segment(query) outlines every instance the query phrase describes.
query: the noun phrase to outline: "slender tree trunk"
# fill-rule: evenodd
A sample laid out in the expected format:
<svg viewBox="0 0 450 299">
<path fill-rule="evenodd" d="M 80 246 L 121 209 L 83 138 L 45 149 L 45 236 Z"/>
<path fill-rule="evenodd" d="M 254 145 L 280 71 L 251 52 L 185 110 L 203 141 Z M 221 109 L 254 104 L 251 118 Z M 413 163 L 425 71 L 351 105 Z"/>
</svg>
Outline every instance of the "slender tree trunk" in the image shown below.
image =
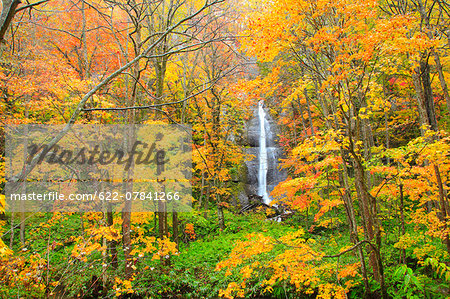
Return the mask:
<svg viewBox="0 0 450 299">
<path fill-rule="evenodd" d="M 159 237 L 162 239 L 168 236 L 168 224 L 167 209 L 166 202 L 162 200 L 161 200 L 159 201 L 158 202 L 158 221 L 159 227 L 158 232 L 159 230 Z M 157 172 L 157 176 L 161 175 L 164 170 L 164 165 L 158 165 Z M 158 181 L 160 182 L 161 193 L 165 193 L 164 179 Z M 161 162 L 165 159 L 162 157 Z"/>
<path fill-rule="evenodd" d="M 125 278 L 128 279 L 131 277 L 133 271 L 132 266 L 132 258 L 131 253 L 132 249 L 131 240 L 131 219 L 132 201 L 125 201 L 124 207 L 122 213 L 122 236 L 125 261 Z M 135 141 L 135 131 L 134 126 L 136 119 L 136 110 L 127 110 L 127 123 L 129 127 L 128 137 L 125 143 L 127 151 L 130 151 Z M 134 82 L 132 83 L 131 94 L 128 98 L 127 106 L 131 107 L 136 104 L 138 97 L 138 81 L 140 78 L 140 68 L 139 64 L 135 64 L 132 69 Z M 125 191 L 132 192 L 133 190 L 133 183 L 132 179 L 134 171 L 134 160 L 127 172 L 127 180 L 125 183 Z M 140 26 L 136 30 L 135 38 L 137 42 L 137 47 L 136 44 L 134 50 L 136 56 L 140 54 L 140 45 L 141 37 Z"/>
<path fill-rule="evenodd" d="M 365 182 L 364 175 L 364 171 L 361 164 L 356 160 L 355 167 L 355 179 L 357 194 L 360 199 L 362 206 L 362 211 L 364 218 L 367 235 L 366 238 L 368 241 L 373 242 L 375 238 L 374 227 L 374 221 L 371 213 L 370 200 L 364 186 Z M 375 279 L 379 281 L 380 277 L 377 260 L 375 254 L 371 248 L 369 248 L 371 252 L 369 261 L 371 266 L 373 270 Z"/>
<path fill-rule="evenodd" d="M 412 73 L 412 78 L 415 89 L 416 94 L 417 104 L 420 122 L 421 126 L 420 127 L 421 134 L 424 135 L 424 131 L 422 127 L 423 124 L 429 124 L 428 122 L 426 110 L 425 105 L 425 96 L 421 82 L 420 73 L 420 68 L 416 68 Z"/>
<path fill-rule="evenodd" d="M 322 114 L 324 118 L 326 125 L 326 126 L 329 130 L 331 127 L 330 121 L 328 117 L 329 117 L 329 114 L 327 102 L 321 94 L 317 92 L 317 98 L 318 98 L 320 105 L 322 109 Z M 315 79 L 314 84 L 316 91 L 318 90 L 318 87 L 317 82 Z"/>
<path fill-rule="evenodd" d="M 11 210 L 10 223 L 11 221 L 10 230 L 10 238 L 9 247 L 12 248 L 14 243 L 14 237 L 15 233 L 14 224 L 14 216 L 15 214 L 13 209 Z"/>
<path fill-rule="evenodd" d="M 446 33 L 447 37 L 447 43 L 450 48 L 450 29 L 448 30 L 447 31 L 447 35 Z"/>
<path fill-rule="evenodd" d="M 437 182 L 438 185 L 440 202 L 441 214 L 442 221 L 444 222 L 444 226 L 447 230 L 448 223 L 447 225 L 447 216 L 449 215 L 449 211 L 447 210 L 447 206 L 445 197 L 444 192 L 442 181 L 439 168 L 438 165 L 434 164 L 434 169 Z M 450 239 L 448 233 L 444 236 L 444 242 L 447 248 L 448 253 L 450 254 Z"/>
<path fill-rule="evenodd" d="M 340 155 L 343 162 L 341 166 L 341 171 L 339 172 L 340 184 L 343 187 L 344 191 L 343 197 L 344 205 L 349 226 L 350 236 L 350 240 L 353 244 L 357 244 L 359 241 L 357 226 L 356 214 L 351 196 L 351 193 L 349 183 L 349 176 L 348 171 L 345 160 L 346 158 L 344 148 L 340 146 Z M 367 268 L 365 260 L 364 252 L 361 246 L 358 246 L 357 252 L 360 262 L 363 279 L 364 287 L 364 296 L 367 297 L 370 289 L 367 273 Z M 337 111 L 336 107 L 332 102 L 331 109 L 333 117 L 334 122 L 335 130 L 339 130 L 340 128 L 337 116 Z"/>
<path fill-rule="evenodd" d="M 297 128 L 296 117 L 298 113 L 293 103 L 291 103 L 292 108 L 293 110 L 292 114 L 293 128 L 293 133 L 294 147 L 297 146 Z"/>
<path fill-rule="evenodd" d="M 13 18 L 14 18 L 15 12 L 15 11 L 17 7 L 21 1 L 19 0 L 2 0 L 2 11 L 0 17 L 0 43 L 4 42 L 4 38 Z"/>
<path fill-rule="evenodd" d="M 159 201 L 159 206 L 158 211 L 159 209 L 158 216 L 158 224 L 159 230 L 158 228 L 159 233 L 159 237 L 162 239 L 168 236 L 168 226 L 167 215 L 166 206 L 164 202 L 165 201 Z"/>
<path fill-rule="evenodd" d="M 81 2 L 82 24 L 81 40 L 82 44 L 82 51 L 81 55 L 82 55 L 80 66 L 80 71 L 82 71 L 82 79 L 86 79 L 90 77 L 89 67 L 89 63 L 87 45 L 87 27 L 86 29 L 87 24 L 85 10 L 86 10 L 85 1 L 83 0 Z"/>
<path fill-rule="evenodd" d="M 439 77 L 440 83 L 443 92 L 444 100 L 445 98 L 448 113 L 450 113 L 450 98 L 447 84 L 444 77 L 443 68 L 440 59 L 439 55 L 436 50 L 433 50 L 432 53 L 434 57 L 435 62 Z"/>
<path fill-rule="evenodd" d="M 118 265 L 117 252 L 117 242 L 114 240 L 110 241 L 107 241 L 107 248 L 109 252 L 110 259 L 111 265 L 113 269 L 117 269 Z M 108 227 L 112 227 L 114 223 L 113 219 L 112 204 L 108 201 L 107 208 L 106 217 Z"/>
<path fill-rule="evenodd" d="M 399 186 L 400 196 L 400 208 L 401 232 L 402 237 L 406 232 L 405 225 L 404 206 L 403 188 L 403 184 L 401 182 Z M 402 249 L 401 254 L 402 252 L 402 263 L 405 264 L 406 264 L 406 254 L 405 249 Z"/>
<path fill-rule="evenodd" d="M 385 146 L 387 150 L 390 148 L 389 130 L 388 121 L 388 112 L 385 110 L 384 116 L 385 120 Z M 387 164 L 389 167 L 390 163 L 390 159 L 391 158 L 387 157 Z"/>
<path fill-rule="evenodd" d="M 205 172 L 202 172 L 201 186 L 200 190 L 199 207 L 201 210 L 203 207 L 203 201 L 205 200 L 204 198 L 206 197 L 205 190 Z M 206 144 L 206 134 L 204 134 L 203 139 L 203 146 L 207 145 Z M 208 200 L 207 197 L 206 200 Z"/>
<path fill-rule="evenodd" d="M 179 242 L 179 233 L 178 228 L 179 226 L 178 213 L 175 211 L 172 212 L 173 231 L 173 238 L 174 242 L 178 244 Z"/>
<path fill-rule="evenodd" d="M 306 97 L 307 108 L 309 123 L 311 130 L 311 135 L 314 136 L 314 129 L 312 119 L 311 109 L 309 97 L 306 88 L 304 91 L 305 99 Z"/>
<path fill-rule="evenodd" d="M 20 241 L 22 244 L 23 246 L 25 243 L 25 225 L 26 221 L 25 212 L 23 211 L 24 207 L 24 203 L 22 202 L 20 202 L 20 209 L 21 207 L 20 216 Z M 22 189 L 23 194 L 26 194 L 26 186 L 24 182 L 23 187 L 23 191 Z"/>
<path fill-rule="evenodd" d="M 353 203 L 351 196 L 350 189 L 348 181 L 348 173 L 346 165 L 342 165 L 341 178 L 342 176 L 342 184 L 344 188 L 344 194 L 343 196 L 347 219 L 349 224 L 350 234 L 350 240 L 356 245 L 359 241 L 356 217 L 355 211 Z M 358 246 L 358 254 L 360 262 L 363 277 L 363 281 L 365 289 L 365 296 L 366 298 L 370 289 L 368 280 L 367 271 L 364 252 L 362 246 Z M 340 148 L 341 157 L 344 159 L 344 149 Z"/>
<path fill-rule="evenodd" d="M 387 111 L 387 106 L 385 106 L 384 111 L 384 115 L 385 135 L 385 145 L 386 149 L 389 149 L 390 147 L 389 128 L 388 124 L 389 118 L 388 109 Z M 383 94 L 386 102 L 390 101 L 389 100 L 389 96 L 386 90 L 386 78 L 387 77 L 383 76 L 383 84 L 382 82 Z M 387 157 L 387 165 L 390 165 L 390 159 L 391 158 Z"/>
<path fill-rule="evenodd" d="M 348 121 L 347 128 L 347 133 L 349 140 L 349 151 L 353 159 L 355 170 L 355 182 L 358 199 L 361 205 L 362 213 L 362 217 L 364 222 L 363 226 L 366 240 L 372 243 L 373 246 L 368 246 L 367 249 L 370 250 L 369 262 L 372 268 L 375 279 L 380 282 L 383 298 L 386 298 L 386 291 L 384 283 L 384 278 L 383 267 L 380 252 L 381 241 L 379 224 L 377 220 L 377 211 L 375 198 L 372 197 L 367 188 L 366 177 L 365 170 L 361 158 L 357 152 L 359 150 L 355 147 L 354 140 L 361 140 L 361 136 L 366 136 L 366 129 L 363 123 L 359 117 L 356 117 L 354 134 L 352 128 L 352 111 L 357 108 L 353 103 L 354 109 L 349 110 L 351 116 L 346 116 Z"/>
<path fill-rule="evenodd" d="M 211 182 L 212 181 L 208 180 L 208 185 L 206 193 L 206 195 L 204 203 L 204 212 L 203 217 L 206 219 L 208 219 L 209 205 L 210 196 L 211 192 Z"/>
<path fill-rule="evenodd" d="M 156 89 L 155 94 L 157 99 L 155 103 L 159 104 L 163 102 L 164 90 L 164 86 L 166 71 L 166 67 L 168 59 L 168 56 L 163 56 L 154 59 L 154 64 L 156 75 Z M 159 237 L 163 238 L 168 236 L 168 216 L 166 208 L 166 203 L 163 201 L 158 201 L 158 211 L 156 214 L 158 215 L 159 233 Z M 160 111 L 155 111 L 155 120 L 161 119 L 162 115 Z M 160 51 L 163 54 L 166 50 L 166 40 L 164 40 Z"/>
<path fill-rule="evenodd" d="M 432 49 L 431 54 L 433 55 L 438 73 L 441 86 L 443 91 L 443 95 L 446 102 L 448 112 L 450 113 L 450 98 L 447 86 L 443 72 L 441 63 L 439 55 L 436 49 Z M 417 2 L 422 21 L 425 26 L 427 35 L 430 40 L 434 39 L 433 32 L 433 28 L 430 22 L 429 15 L 432 14 L 427 12 L 426 2 L 424 6 L 423 0 L 417 0 Z M 429 70 L 427 70 L 427 74 L 421 73 L 428 77 L 422 82 L 428 85 L 429 77 Z M 430 92 L 431 95 L 431 84 L 429 84 L 429 89 L 424 87 L 425 93 Z M 428 69 L 429 69 L 428 63 L 424 59 L 421 62 L 422 73 L 424 70 L 422 66 L 422 62 L 427 65 Z M 430 124 L 433 129 L 434 125 L 434 120 Z M 450 46 L 450 40 L 448 36 L 447 39 Z M 439 5 L 439 9 L 442 9 L 441 5 Z M 433 104 L 434 107 L 434 101 Z"/>
<path fill-rule="evenodd" d="M 125 278 L 127 279 L 131 277 L 132 271 L 132 258 L 131 253 L 132 249 L 131 240 L 131 209 L 132 201 L 125 201 L 124 207 L 122 213 L 122 238 L 123 246 L 125 261 Z M 132 178 L 132 171 L 130 174 L 131 167 L 127 175 L 127 181 L 123 184 L 125 184 L 125 192 L 132 192 L 133 188 L 133 183 L 128 180 Z"/>
<path fill-rule="evenodd" d="M 302 124 L 304 137 L 305 139 L 308 138 L 307 130 L 303 116 L 303 110 L 302 106 L 300 102 L 298 102 L 300 112 L 300 116 Z"/>
<path fill-rule="evenodd" d="M 225 220 L 223 210 L 223 208 L 220 202 L 218 200 L 217 208 L 218 216 L 219 228 L 222 230 L 226 229 L 225 228 Z"/>
<path fill-rule="evenodd" d="M 20 202 L 19 204 L 20 208 L 20 212 L 19 210 L 20 216 L 20 240 L 23 246 L 25 243 L 25 224 L 26 220 L 24 208 L 25 208 L 25 202 L 21 201 Z M 28 150 L 28 138 L 25 138 L 24 151 L 23 153 L 24 161 L 27 161 L 28 157 L 27 148 Z M 27 190 L 26 185 L 26 179 L 22 184 L 22 194 L 26 194 Z M 29 116 L 28 107 L 28 103 L 25 108 L 25 117 L 27 120 Z M 25 127 L 25 135 L 28 136 L 28 127 Z"/>
<path fill-rule="evenodd" d="M 435 109 L 432 90 L 431 86 L 430 73 L 430 66 L 426 61 L 422 60 L 420 63 L 421 77 L 422 84 L 424 92 L 425 107 L 428 120 L 432 130 L 438 131 L 438 126 L 435 113 Z"/>
</svg>

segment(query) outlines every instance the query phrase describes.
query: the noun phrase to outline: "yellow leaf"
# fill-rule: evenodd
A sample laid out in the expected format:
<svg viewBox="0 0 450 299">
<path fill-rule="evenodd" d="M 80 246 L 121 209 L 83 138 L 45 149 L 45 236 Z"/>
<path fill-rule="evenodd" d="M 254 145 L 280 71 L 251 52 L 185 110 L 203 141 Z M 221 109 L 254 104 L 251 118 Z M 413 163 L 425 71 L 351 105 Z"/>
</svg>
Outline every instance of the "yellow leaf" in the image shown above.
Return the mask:
<svg viewBox="0 0 450 299">
<path fill-rule="evenodd" d="M 8 256 L 12 254 L 14 252 L 8 248 L 3 242 L 1 238 L 0 239 L 0 257 Z"/>
<path fill-rule="evenodd" d="M 346 104 L 343 104 L 342 107 L 343 111 L 346 112 L 350 109 L 349 108 Z"/>
<path fill-rule="evenodd" d="M 5 195 L 1 194 L 0 195 L 0 213 L 4 213 L 5 211 L 6 204 L 5 199 Z"/>
</svg>

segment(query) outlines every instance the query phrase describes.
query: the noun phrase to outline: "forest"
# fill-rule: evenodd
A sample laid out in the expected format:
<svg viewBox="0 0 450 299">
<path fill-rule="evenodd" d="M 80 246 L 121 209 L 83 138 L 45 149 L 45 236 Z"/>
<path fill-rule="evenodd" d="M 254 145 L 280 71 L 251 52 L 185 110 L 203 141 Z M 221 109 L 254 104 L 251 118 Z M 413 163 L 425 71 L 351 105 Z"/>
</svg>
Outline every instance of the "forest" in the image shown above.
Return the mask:
<svg viewBox="0 0 450 299">
<path fill-rule="evenodd" d="M 0 298 L 409 298 L 450 298 L 450 94 L 450 3 L 445 0 L 21 0 L 2 0 L 0 31 Z M 112 211 L 110 203 L 96 210 L 77 202 L 74 210 L 44 209 L 40 201 L 14 203 L 12 192 L 30 195 L 32 183 L 43 182 L 56 188 L 63 186 L 85 186 L 83 176 L 88 172 L 92 181 L 113 185 L 117 193 L 124 192 L 126 199 Z M 100 164 L 94 173 L 42 159 L 69 144 L 66 137 L 78 127 L 94 129 L 89 145 L 118 146 L 125 150 L 116 152 L 118 159 L 129 153 L 126 169 L 109 168 L 108 176 Z M 164 152 L 155 152 L 154 165 L 144 166 L 130 160 L 140 146 L 152 151 L 151 143 L 183 135 L 189 142 L 167 141 L 171 149 L 163 165 Z M 137 142 L 114 131 L 116 127 L 142 131 Z M 27 141 L 40 134 L 49 140 L 45 149 Z M 185 210 L 169 205 L 181 197 L 189 203 Z M 127 198 L 155 201 L 151 209 Z M 142 179 L 153 187 L 134 192 Z M 165 201 L 152 188 L 167 191 Z M 84 192 L 95 193 L 93 183 Z M 109 190 L 101 189 L 101 201 Z M 171 183 L 165 177 L 183 180 Z"/>
</svg>

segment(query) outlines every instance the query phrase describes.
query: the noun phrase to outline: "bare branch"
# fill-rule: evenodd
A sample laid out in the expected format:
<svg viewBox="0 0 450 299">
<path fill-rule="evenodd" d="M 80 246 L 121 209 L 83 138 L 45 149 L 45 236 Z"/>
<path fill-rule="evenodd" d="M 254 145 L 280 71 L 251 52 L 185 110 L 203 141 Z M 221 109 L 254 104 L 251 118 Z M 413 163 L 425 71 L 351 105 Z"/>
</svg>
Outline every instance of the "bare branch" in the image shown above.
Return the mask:
<svg viewBox="0 0 450 299">
<path fill-rule="evenodd" d="M 65 126 L 48 144 L 48 148 L 51 148 L 59 142 L 69 131 L 78 118 L 80 114 L 83 110 L 86 103 L 93 95 L 122 73 L 127 69 L 137 63 L 141 59 L 146 56 L 175 29 L 185 22 L 195 17 L 211 6 L 224 1 L 225 0 L 215 0 L 209 3 L 208 1 L 198 10 L 192 14 L 184 18 L 166 30 L 158 39 L 139 55 L 111 74 L 85 94 L 80 101 L 68 122 Z M 38 162 L 40 155 L 36 155 L 28 165 L 24 166 L 23 170 L 17 175 L 9 179 L 13 184 L 21 181 L 34 169 Z"/>
<path fill-rule="evenodd" d="M 20 0 L 3 0 L 2 3 L 3 1 L 2 11 L 0 17 L 0 42 L 4 42 L 4 37 L 12 21 L 16 12 L 16 9 L 20 2 Z"/>
<path fill-rule="evenodd" d="M 34 7 L 35 6 L 45 3 L 51 0 L 42 0 L 40 1 L 26 5 L 19 8 L 15 10 L 15 13 L 17 13 L 23 10 Z"/>
</svg>

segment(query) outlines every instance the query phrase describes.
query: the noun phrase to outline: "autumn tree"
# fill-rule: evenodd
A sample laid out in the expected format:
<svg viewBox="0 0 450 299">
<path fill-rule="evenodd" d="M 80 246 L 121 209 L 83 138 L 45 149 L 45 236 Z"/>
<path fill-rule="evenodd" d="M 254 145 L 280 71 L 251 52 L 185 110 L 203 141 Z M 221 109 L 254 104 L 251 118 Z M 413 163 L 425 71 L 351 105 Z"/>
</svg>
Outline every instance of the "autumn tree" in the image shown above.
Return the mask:
<svg viewBox="0 0 450 299">
<path fill-rule="evenodd" d="M 198 81 L 203 84 L 215 83 L 205 94 L 199 97 L 195 97 L 190 106 L 192 113 L 191 119 L 194 123 L 194 138 L 196 145 L 194 156 L 195 169 L 201 177 L 200 196 L 200 208 L 208 210 L 210 200 L 214 203 L 217 210 L 217 218 L 220 229 L 225 229 L 225 222 L 223 209 L 228 206 L 233 194 L 231 181 L 232 169 L 236 169 L 243 160 L 244 155 L 241 149 L 237 146 L 234 138 L 242 131 L 243 127 L 239 120 L 250 113 L 245 104 L 247 100 L 234 85 L 230 80 L 245 76 L 244 67 L 244 60 L 237 51 L 236 39 L 233 35 L 233 22 L 237 16 L 232 2 L 220 7 L 216 15 L 212 15 L 207 21 L 208 29 L 205 33 L 205 38 L 217 41 L 202 49 L 199 54 L 199 65 L 198 70 L 200 74 Z"/>
<path fill-rule="evenodd" d="M 55 107 L 61 118 L 59 122 L 66 123 L 65 128 L 49 143 L 50 147 L 56 144 L 82 116 L 85 122 L 92 121 L 107 122 L 112 120 L 111 115 L 103 111 L 124 111 L 125 115 L 119 116 L 116 121 L 133 124 L 148 120 L 148 115 L 135 112 L 151 109 L 159 111 L 166 105 L 174 104 L 162 102 L 165 73 L 157 68 L 148 67 L 150 62 L 165 57 L 167 63 L 168 58 L 175 54 L 196 50 L 211 41 L 196 39 L 196 34 L 205 27 L 196 25 L 204 18 L 205 11 L 222 1 L 189 4 L 185 2 L 161 1 L 149 3 L 107 1 L 94 3 L 81 2 L 63 3 L 70 17 L 54 15 L 49 6 L 40 13 L 40 17 L 25 25 L 35 28 L 30 33 L 41 38 L 51 42 L 40 45 L 37 39 L 29 39 L 46 52 L 36 51 L 36 55 L 51 57 L 52 64 L 38 59 L 32 61 L 41 64 L 35 74 L 48 71 L 56 78 L 50 81 L 47 75 L 44 85 L 33 82 L 31 90 L 25 90 L 28 96 L 46 100 L 53 103 L 59 100 L 67 101 L 70 108 L 60 111 L 58 106 Z M 122 242 L 125 254 L 126 266 L 125 278 L 130 278 L 132 261 L 131 216 L 129 202 L 122 213 Z M 9 74 L 4 83 L 13 95 L 18 96 L 16 91 L 11 92 L 14 83 L 24 82 L 20 72 Z M 19 180 L 27 175 L 36 164 L 36 159 L 14 178 Z M 113 225 L 112 214 L 106 214 L 105 222 L 109 228 Z M 52 93 L 48 93 L 48 89 L 52 88 L 53 81 L 59 84 Z M 154 89 L 151 83 L 156 76 L 158 88 Z M 108 46 L 98 48 L 99 41 Z M 40 109 L 47 109 L 45 104 L 39 104 Z M 66 79 L 74 88 L 67 88 Z M 70 73 L 54 67 L 69 69 Z M 109 241 L 116 242 L 118 238 L 110 238 Z M 160 27 L 154 25 L 158 18 Z M 17 91 L 24 92 L 16 84 Z M 38 77 L 29 76 L 30 81 Z M 32 110 L 38 115 L 45 114 Z M 102 65 L 101 60 L 109 63 Z M 188 99 L 176 99 L 180 102 Z M 114 255 L 114 248 L 110 254 Z"/>
<path fill-rule="evenodd" d="M 379 126 L 373 119 L 384 114 L 385 123 L 389 123 L 388 113 L 391 106 L 386 97 L 386 75 L 394 71 L 405 73 L 416 66 L 413 61 L 424 61 L 423 53 L 429 53 L 436 45 L 435 39 L 419 30 L 423 24 L 425 14 L 412 14 L 406 11 L 388 15 L 378 1 L 343 2 L 321 1 L 292 1 L 288 4 L 279 2 L 261 5 L 248 19 L 248 37 L 243 39 L 243 45 L 248 54 L 257 56 L 260 62 L 273 67 L 270 75 L 278 79 L 253 81 L 255 85 L 248 84 L 248 91 L 257 86 L 263 98 L 276 93 L 275 102 L 283 108 L 282 124 L 289 124 L 288 134 L 280 138 L 288 146 L 290 158 L 284 164 L 290 171 L 291 176 L 274 190 L 274 195 L 280 198 L 277 203 L 299 211 L 309 210 L 314 203 L 318 208 L 314 220 L 323 225 L 329 225 L 334 221 L 329 212 L 342 207 L 347 219 L 352 249 L 357 252 L 367 296 L 369 289 L 369 269 L 366 265 L 365 254 L 369 255 L 369 265 L 375 279 L 380 283 L 382 296 L 387 297 L 382 251 L 382 241 L 383 227 L 380 213 L 383 203 L 376 190 L 382 189 L 390 179 L 369 169 L 369 162 L 380 158 L 376 156 L 385 145 L 389 146 L 389 128 L 383 128 L 387 135 L 382 137 L 373 130 Z M 430 93 L 431 83 L 425 64 L 419 73 L 421 77 L 421 94 Z M 434 115 L 433 99 L 430 97 L 428 110 L 427 114 Z M 291 126 L 292 117 L 296 122 Z M 420 32 L 411 35 L 416 29 Z"/>
</svg>

